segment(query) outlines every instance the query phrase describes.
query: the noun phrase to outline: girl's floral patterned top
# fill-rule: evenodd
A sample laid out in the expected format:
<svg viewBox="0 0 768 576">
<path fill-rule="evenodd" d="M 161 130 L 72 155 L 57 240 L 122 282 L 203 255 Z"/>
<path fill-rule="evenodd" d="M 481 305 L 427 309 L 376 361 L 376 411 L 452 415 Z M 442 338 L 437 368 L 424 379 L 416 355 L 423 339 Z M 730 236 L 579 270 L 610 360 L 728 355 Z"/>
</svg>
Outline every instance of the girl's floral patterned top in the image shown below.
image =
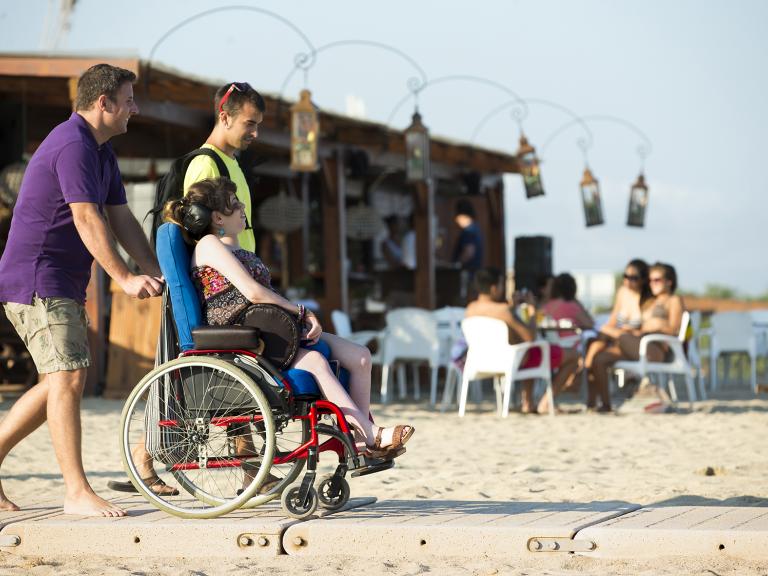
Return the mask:
<svg viewBox="0 0 768 576">
<path fill-rule="evenodd" d="M 201 299 L 204 314 L 209 325 L 231 325 L 236 323 L 240 315 L 250 306 L 251 302 L 224 276 L 215 269 L 209 266 L 198 266 L 192 268 L 192 277 Z M 237 249 L 232 252 L 257 282 L 271 290 L 271 276 L 268 268 L 254 253 L 244 249 Z"/>
</svg>

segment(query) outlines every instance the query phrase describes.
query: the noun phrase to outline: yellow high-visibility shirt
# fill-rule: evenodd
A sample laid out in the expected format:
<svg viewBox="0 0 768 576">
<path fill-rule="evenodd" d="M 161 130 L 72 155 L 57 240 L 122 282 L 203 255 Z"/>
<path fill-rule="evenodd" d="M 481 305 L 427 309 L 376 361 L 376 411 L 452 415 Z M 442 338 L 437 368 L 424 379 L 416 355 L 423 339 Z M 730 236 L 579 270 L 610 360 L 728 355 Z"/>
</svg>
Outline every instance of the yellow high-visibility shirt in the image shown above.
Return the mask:
<svg viewBox="0 0 768 576">
<path fill-rule="evenodd" d="M 243 230 L 238 236 L 240 247 L 255 253 L 255 240 L 253 228 L 254 224 L 251 220 L 252 211 L 250 190 L 244 175 L 236 159 L 229 156 L 216 147 L 210 144 L 205 144 L 201 147 L 210 149 L 216 152 L 224 162 L 229 172 L 229 178 L 237 185 L 237 198 L 244 204 L 246 217 L 251 228 Z M 209 178 L 215 178 L 220 176 L 215 160 L 203 155 L 193 158 L 188 167 L 184 179 L 184 189 L 185 195 L 191 185 L 201 180 Z"/>
</svg>

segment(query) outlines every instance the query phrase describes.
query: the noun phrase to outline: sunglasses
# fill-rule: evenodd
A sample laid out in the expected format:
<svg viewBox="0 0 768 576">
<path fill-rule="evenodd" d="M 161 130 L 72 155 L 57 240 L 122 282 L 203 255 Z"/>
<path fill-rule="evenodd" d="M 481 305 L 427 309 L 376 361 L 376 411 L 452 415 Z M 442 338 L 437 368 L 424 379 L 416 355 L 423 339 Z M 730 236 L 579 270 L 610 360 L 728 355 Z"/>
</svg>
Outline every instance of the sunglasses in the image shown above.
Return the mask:
<svg viewBox="0 0 768 576">
<path fill-rule="evenodd" d="M 228 89 L 224 95 L 221 99 L 218 106 L 219 112 L 222 112 L 223 106 L 227 101 L 234 90 L 236 90 L 239 92 L 244 92 L 248 91 L 252 89 L 249 83 L 245 82 L 235 82 L 230 85 Z"/>
<path fill-rule="evenodd" d="M 640 276 L 636 275 L 633 275 L 625 273 L 624 276 L 623 274 L 624 279 L 631 281 L 638 281 L 640 280 Z"/>
<path fill-rule="evenodd" d="M 649 279 L 650 284 L 651 283 L 661 283 L 665 281 L 665 278 L 661 277 L 653 277 Z"/>
</svg>

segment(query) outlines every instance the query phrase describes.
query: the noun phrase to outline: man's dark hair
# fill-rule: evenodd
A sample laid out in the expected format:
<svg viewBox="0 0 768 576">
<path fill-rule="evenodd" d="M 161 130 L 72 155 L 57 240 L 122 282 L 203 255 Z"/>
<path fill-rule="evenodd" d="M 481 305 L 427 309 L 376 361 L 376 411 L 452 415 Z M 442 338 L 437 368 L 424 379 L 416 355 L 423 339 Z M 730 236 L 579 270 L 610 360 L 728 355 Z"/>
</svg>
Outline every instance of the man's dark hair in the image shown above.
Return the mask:
<svg viewBox="0 0 768 576">
<path fill-rule="evenodd" d="M 100 96 L 104 95 L 114 102 L 118 91 L 123 84 L 127 82 L 132 83 L 136 81 L 136 75 L 129 70 L 103 63 L 92 66 L 81 75 L 78 81 L 75 103 L 75 110 L 82 111 L 90 109 Z"/>
<path fill-rule="evenodd" d="M 263 114 L 266 109 L 266 104 L 264 99 L 259 92 L 254 89 L 247 83 L 234 83 L 230 82 L 220 87 L 216 92 L 214 99 L 214 113 L 218 123 L 219 110 L 225 111 L 231 116 L 237 116 L 244 104 L 250 103 Z M 226 95 L 226 100 L 222 103 Z"/>
<path fill-rule="evenodd" d="M 489 295 L 492 287 L 494 286 L 498 286 L 503 277 L 501 271 L 496 268 L 489 267 L 487 268 L 482 268 L 475 273 L 474 282 L 476 290 L 480 294 Z"/>
<path fill-rule="evenodd" d="M 560 298 L 567 301 L 571 301 L 575 299 L 577 291 L 577 285 L 573 276 L 567 273 L 563 273 L 554 278 L 552 298 Z"/>
<path fill-rule="evenodd" d="M 455 208 L 455 215 L 465 215 L 470 217 L 474 219 L 476 215 L 475 210 L 473 204 L 469 200 L 465 199 L 461 199 L 457 201 Z"/>
</svg>

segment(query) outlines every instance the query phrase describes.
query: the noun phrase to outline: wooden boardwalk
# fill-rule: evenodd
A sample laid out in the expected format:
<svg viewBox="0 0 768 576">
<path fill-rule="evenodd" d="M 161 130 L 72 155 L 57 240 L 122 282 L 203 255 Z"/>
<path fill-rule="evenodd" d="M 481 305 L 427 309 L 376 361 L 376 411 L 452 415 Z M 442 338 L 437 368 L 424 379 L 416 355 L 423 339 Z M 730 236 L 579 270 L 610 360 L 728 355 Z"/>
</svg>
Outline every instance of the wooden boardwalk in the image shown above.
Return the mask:
<svg viewBox="0 0 768 576">
<path fill-rule="evenodd" d="M 768 559 L 768 508 L 700 506 L 643 507 L 625 502 L 562 503 L 386 500 L 377 503 L 375 498 L 353 498 L 345 509 L 299 521 L 284 517 L 277 501 L 251 510 L 241 510 L 213 520 L 183 520 L 156 510 L 137 495 L 114 500 L 130 511 L 126 518 L 83 518 L 64 515 L 59 505 L 42 504 L 17 512 L 0 512 L 0 550 L 13 554 L 37 557 L 107 555 L 118 557 L 216 557 L 231 558 L 281 555 L 328 556 L 361 554 L 370 557 L 390 556 L 393 545 L 404 558 L 456 557 L 506 559 L 569 553 L 612 559 L 656 558 L 665 556 L 716 557 L 726 556 L 748 560 Z"/>
</svg>

